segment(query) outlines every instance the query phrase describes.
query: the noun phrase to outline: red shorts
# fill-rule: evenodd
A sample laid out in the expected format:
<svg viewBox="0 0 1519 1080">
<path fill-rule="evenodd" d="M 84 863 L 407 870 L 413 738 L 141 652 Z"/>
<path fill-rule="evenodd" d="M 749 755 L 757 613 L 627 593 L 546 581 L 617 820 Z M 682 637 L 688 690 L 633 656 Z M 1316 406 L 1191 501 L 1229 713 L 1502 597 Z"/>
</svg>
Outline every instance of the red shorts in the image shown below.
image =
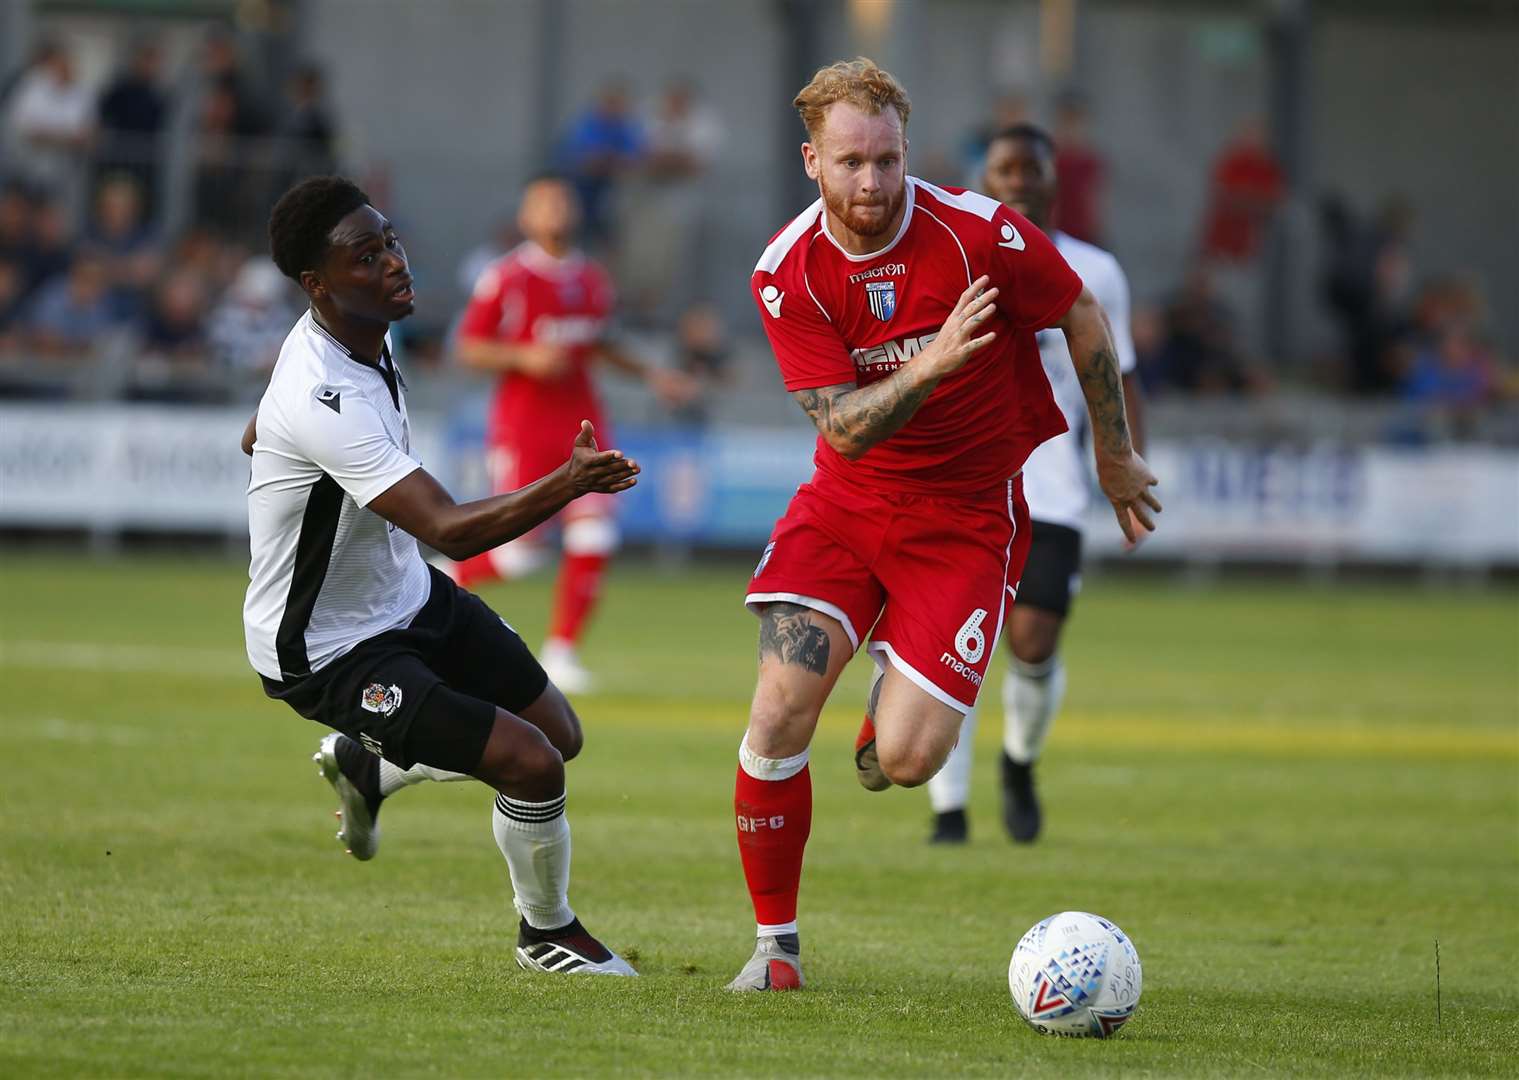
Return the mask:
<svg viewBox="0 0 1519 1080">
<path fill-rule="evenodd" d="M 1001 495 L 983 500 L 877 493 L 820 474 L 799 489 L 772 534 L 748 590 L 745 603 L 753 611 L 766 602 L 789 600 L 837 618 L 857 650 L 863 633 L 870 632 L 869 654 L 882 669 L 889 663 L 935 699 L 966 713 L 974 706 L 1028 553 L 1031 531 L 1020 478 L 1011 479 Z"/>
<path fill-rule="evenodd" d="M 493 439 L 487 445 L 487 466 L 493 490 L 498 494 L 507 493 L 528 485 L 557 469 L 570 458 L 574 431 L 568 437 Z M 613 496 L 592 492 L 575 500 L 556 516 L 565 520 L 588 517 L 610 517 L 614 512 Z M 604 449 L 610 447 L 609 436 L 602 436 L 602 428 L 598 425 L 597 444 Z"/>
</svg>

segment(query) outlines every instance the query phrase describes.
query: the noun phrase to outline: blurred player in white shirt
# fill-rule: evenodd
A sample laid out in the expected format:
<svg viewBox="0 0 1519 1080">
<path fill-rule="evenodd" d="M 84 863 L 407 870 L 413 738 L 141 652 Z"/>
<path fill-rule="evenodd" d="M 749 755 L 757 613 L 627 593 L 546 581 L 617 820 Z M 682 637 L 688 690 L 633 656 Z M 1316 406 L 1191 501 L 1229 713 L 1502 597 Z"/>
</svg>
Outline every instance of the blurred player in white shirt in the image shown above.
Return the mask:
<svg viewBox="0 0 1519 1080">
<path fill-rule="evenodd" d="M 1046 329 L 1037 335 L 1043 367 L 1070 430 L 1040 445 L 1027 459 L 1023 472 L 1024 491 L 1032 522 L 1032 544 L 1007 627 L 1010 667 L 1003 689 L 1004 729 L 1001 768 L 1004 822 L 1013 840 L 1026 843 L 1036 840 L 1043 820 L 1032 773 L 1064 694 L 1066 676 L 1058 651 L 1062 630 L 1079 585 L 1083 517 L 1091 497 L 1091 454 L 1087 408 L 1063 335 Z M 1108 315 L 1121 373 L 1129 426 L 1136 452 L 1145 452 L 1141 389 L 1135 376 L 1135 356 L 1129 324 L 1130 299 L 1126 278 L 1113 254 L 1059 231 L 1050 218 L 1057 188 L 1054 141 L 1041 127 L 1020 123 L 997 132 L 988 146 L 982 189 L 1048 233 L 1060 253 Z M 964 720 L 959 743 L 927 788 L 936 815 L 932 842 L 961 843 L 968 837 L 967 809 L 976 715 L 973 711 Z"/>
</svg>

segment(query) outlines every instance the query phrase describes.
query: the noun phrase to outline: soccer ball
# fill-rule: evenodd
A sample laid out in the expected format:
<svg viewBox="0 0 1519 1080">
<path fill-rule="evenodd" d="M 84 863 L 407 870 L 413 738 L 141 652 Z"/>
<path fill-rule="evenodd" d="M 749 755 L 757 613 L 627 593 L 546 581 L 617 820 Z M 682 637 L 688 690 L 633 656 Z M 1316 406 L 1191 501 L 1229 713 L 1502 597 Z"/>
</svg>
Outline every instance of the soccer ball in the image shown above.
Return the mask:
<svg viewBox="0 0 1519 1080">
<path fill-rule="evenodd" d="M 1103 1038 L 1113 1034 L 1132 1017 L 1140 998 L 1142 983 L 1141 961 L 1131 941 L 1114 923 L 1089 913 L 1069 911 L 1047 917 L 1033 926 L 1018 943 L 1009 965 L 1009 984 L 1014 1004 L 1026 1021 L 1042 1034 Z"/>
</svg>

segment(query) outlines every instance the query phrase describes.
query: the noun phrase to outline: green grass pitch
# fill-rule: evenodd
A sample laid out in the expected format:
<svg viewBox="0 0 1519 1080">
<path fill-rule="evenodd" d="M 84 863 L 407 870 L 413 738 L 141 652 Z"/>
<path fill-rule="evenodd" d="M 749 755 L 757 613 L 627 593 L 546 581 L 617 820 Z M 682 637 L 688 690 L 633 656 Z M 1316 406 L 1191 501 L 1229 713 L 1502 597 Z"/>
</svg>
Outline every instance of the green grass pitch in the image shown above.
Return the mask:
<svg viewBox="0 0 1519 1080">
<path fill-rule="evenodd" d="M 850 748 L 865 690 L 865 661 L 851 666 L 814 742 L 815 817 L 800 911 L 809 988 L 800 994 L 736 997 L 720 989 L 748 956 L 753 928 L 732 835 L 731 781 L 753 677 L 755 626 L 738 604 L 747 566 L 664 573 L 627 564 L 616 570 L 587 653 L 607 692 L 580 700 L 588 746 L 569 771 L 576 858 L 571 899 L 588 924 L 642 968 L 639 981 L 536 977 L 515 968 L 507 874 L 490 836 L 487 791 L 465 784 L 408 789 L 386 806 L 380 857 L 359 865 L 333 841 L 333 797 L 309 760 L 320 729 L 262 696 L 241 655 L 241 566 L 159 558 L 93 563 L 9 553 L 0 564 L 0 1076 L 656 1076 L 1513 1075 L 1519 1071 L 1519 597 L 1510 589 L 1462 590 L 1091 580 L 1066 648 L 1072 687 L 1041 768 L 1048 832 L 1035 848 L 1013 848 L 996 823 L 996 707 L 981 725 L 969 847 L 945 851 L 924 845 L 929 813 L 921 790 L 866 794 L 853 781 Z M 1070 907 L 1106 914 L 1132 935 L 1144 962 L 1144 997 L 1135 1021 L 1108 1042 L 1042 1039 L 1018 1021 L 1006 988 L 1006 961 L 1019 935 L 1039 917 Z M 490 590 L 487 598 L 535 644 L 542 632 L 549 585 L 541 580 Z M 1443 996 L 1436 1020 L 1434 941 L 1439 940 Z"/>
</svg>

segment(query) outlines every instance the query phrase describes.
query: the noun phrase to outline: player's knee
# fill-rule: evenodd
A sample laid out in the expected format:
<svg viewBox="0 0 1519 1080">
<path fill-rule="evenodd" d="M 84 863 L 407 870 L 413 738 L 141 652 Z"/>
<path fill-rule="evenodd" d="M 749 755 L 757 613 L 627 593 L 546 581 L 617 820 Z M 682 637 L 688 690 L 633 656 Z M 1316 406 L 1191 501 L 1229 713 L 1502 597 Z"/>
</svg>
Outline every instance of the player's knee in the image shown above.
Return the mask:
<svg viewBox="0 0 1519 1080">
<path fill-rule="evenodd" d="M 1025 664 L 1034 665 L 1045 663 L 1054 655 L 1058 646 L 1058 631 L 1052 632 L 1041 626 L 1025 628 L 1009 635 L 1010 651 L 1015 659 Z"/>
<path fill-rule="evenodd" d="M 899 787 L 915 787 L 926 783 L 936 774 L 943 763 L 943 755 L 935 754 L 930 747 L 916 745 L 883 747 L 878 743 L 877 750 L 880 767 L 887 778 Z"/>
<path fill-rule="evenodd" d="M 536 792 L 562 790 L 564 782 L 564 757 L 543 732 L 522 723 L 519 728 L 505 737 L 493 737 L 475 772 L 477 777 L 500 790 L 516 793 L 526 789 Z"/>
<path fill-rule="evenodd" d="M 810 699 L 778 690 L 757 695 L 751 709 L 747 739 L 753 752 L 763 756 L 780 757 L 787 756 L 800 751 L 794 744 L 801 738 L 803 748 L 816 718 L 816 707 Z"/>
<path fill-rule="evenodd" d="M 807 720 L 815 708 L 812 696 L 799 693 L 782 686 L 768 689 L 756 696 L 751 707 L 750 729 L 763 732 L 790 727 Z"/>
<path fill-rule="evenodd" d="M 577 757 L 583 748 L 584 740 L 583 731 L 577 716 L 573 712 L 569 712 L 564 726 L 556 739 L 552 740 L 560 754 L 563 762 L 567 762 Z"/>
<path fill-rule="evenodd" d="M 520 752 L 516 763 L 519 771 L 518 782 L 561 788 L 564 782 L 564 756 L 546 738 L 527 744 Z"/>
</svg>

